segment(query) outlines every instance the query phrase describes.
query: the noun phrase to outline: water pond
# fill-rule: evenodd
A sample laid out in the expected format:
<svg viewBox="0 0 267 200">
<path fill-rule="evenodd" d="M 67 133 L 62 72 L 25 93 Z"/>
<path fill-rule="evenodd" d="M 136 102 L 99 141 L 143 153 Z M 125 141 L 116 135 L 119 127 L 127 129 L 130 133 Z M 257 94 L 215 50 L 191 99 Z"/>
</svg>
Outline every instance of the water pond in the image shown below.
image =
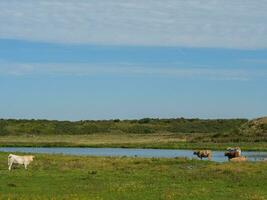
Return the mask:
<svg viewBox="0 0 267 200">
<path fill-rule="evenodd" d="M 191 159 L 197 157 L 193 154 L 193 150 L 178 150 L 156 149 L 138 149 L 116 148 L 85 148 L 63 147 L 6 147 L 1 147 L 0 152 L 13 152 L 34 153 L 57 154 L 73 155 L 94 156 L 124 156 L 135 157 L 164 158 L 185 157 Z M 242 151 L 242 155 L 247 157 L 251 161 L 257 161 L 262 160 L 267 158 L 267 152 L 251 151 Z M 224 151 L 213 151 L 212 161 L 223 162 L 227 161 L 227 159 L 224 155 Z"/>
</svg>

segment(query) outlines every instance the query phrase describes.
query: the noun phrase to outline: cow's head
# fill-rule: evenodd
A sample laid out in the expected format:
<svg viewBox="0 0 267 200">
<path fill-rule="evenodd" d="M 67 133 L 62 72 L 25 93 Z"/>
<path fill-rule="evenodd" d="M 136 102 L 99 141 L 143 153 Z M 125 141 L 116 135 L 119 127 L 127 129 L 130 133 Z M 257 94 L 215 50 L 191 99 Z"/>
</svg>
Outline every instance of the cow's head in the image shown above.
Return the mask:
<svg viewBox="0 0 267 200">
<path fill-rule="evenodd" d="M 239 156 L 238 152 L 234 151 L 227 151 L 223 154 L 229 158 L 234 158 Z"/>
</svg>

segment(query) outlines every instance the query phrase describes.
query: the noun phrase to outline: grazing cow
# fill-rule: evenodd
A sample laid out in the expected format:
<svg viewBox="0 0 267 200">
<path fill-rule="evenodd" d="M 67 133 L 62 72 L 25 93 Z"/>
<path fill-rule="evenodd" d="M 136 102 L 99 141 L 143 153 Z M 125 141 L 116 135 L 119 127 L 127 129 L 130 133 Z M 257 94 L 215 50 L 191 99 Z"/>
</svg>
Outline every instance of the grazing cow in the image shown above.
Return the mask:
<svg viewBox="0 0 267 200">
<path fill-rule="evenodd" d="M 228 146 L 227 151 L 234 151 L 238 152 L 238 155 L 241 156 L 241 148 L 239 147 L 229 147 Z"/>
<path fill-rule="evenodd" d="M 233 147 L 235 148 L 231 147 L 228 147 L 227 150 L 224 155 L 228 157 L 228 161 L 229 160 L 233 158 L 240 157 L 241 155 L 241 151 L 240 147 Z"/>
<path fill-rule="evenodd" d="M 210 150 L 196 150 L 198 151 L 194 151 L 193 155 L 197 155 L 202 161 L 202 158 L 209 158 L 207 159 L 211 160 L 212 154 Z"/>
<path fill-rule="evenodd" d="M 25 169 L 27 169 L 27 167 L 30 163 L 31 162 L 33 161 L 34 156 L 30 155 L 24 156 L 20 156 L 12 154 L 9 154 L 8 159 L 8 167 L 9 171 L 11 170 L 12 166 L 12 164 L 20 164 L 24 165 Z"/>
<path fill-rule="evenodd" d="M 242 162 L 247 161 L 247 158 L 243 156 L 239 156 L 241 157 L 236 157 L 229 160 L 232 162 Z"/>
</svg>

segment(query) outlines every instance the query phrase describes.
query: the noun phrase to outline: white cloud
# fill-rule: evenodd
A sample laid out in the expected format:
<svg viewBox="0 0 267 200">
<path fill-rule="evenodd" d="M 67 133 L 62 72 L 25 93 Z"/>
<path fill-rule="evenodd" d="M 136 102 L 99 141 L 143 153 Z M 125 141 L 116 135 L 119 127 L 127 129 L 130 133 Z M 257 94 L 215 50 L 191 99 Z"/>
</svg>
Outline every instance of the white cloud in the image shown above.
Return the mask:
<svg viewBox="0 0 267 200">
<path fill-rule="evenodd" d="M 185 0 L 100 0 L 44 0 L 40 1 L 32 0 L 0 0 L 0 38 L 20 39 L 27 40 L 61 43 L 74 43 L 91 44 L 114 45 L 149 45 L 172 46 L 211 47 L 240 48 L 267 48 L 267 0 Z"/>
<path fill-rule="evenodd" d="M 161 77 L 185 79 L 192 79 L 215 80 L 232 80 L 245 81 L 249 80 L 262 78 L 267 79 L 267 70 L 235 69 L 227 69 L 203 67 L 204 66 L 198 67 L 185 68 L 179 67 L 155 67 L 148 65 L 145 66 L 141 65 L 129 64 L 125 63 L 109 64 L 105 63 L 101 64 L 79 64 L 57 63 L 51 63 L 47 64 L 39 63 L 6 63 L 2 62 L 0 65 L 0 75 L 24 76 L 27 75 L 51 75 L 62 76 L 66 75 L 77 76 L 105 75 L 114 76 L 124 76 L 128 77 L 132 76 L 137 77 Z"/>
</svg>

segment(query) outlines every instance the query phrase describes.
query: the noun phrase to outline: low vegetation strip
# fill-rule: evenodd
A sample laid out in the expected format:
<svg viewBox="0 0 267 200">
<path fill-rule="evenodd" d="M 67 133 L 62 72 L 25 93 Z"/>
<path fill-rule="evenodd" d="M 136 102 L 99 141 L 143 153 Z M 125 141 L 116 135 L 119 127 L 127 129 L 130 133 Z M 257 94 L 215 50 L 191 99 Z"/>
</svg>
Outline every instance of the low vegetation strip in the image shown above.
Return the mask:
<svg viewBox="0 0 267 200">
<path fill-rule="evenodd" d="M 215 120 L 187 119 L 182 118 L 174 119 L 152 119 L 146 118 L 139 120 L 113 120 L 91 121 L 79 121 L 75 122 L 63 121 L 33 120 L 0 120 L 0 146 L 22 146 L 55 147 L 59 146 L 70 147 L 114 147 L 137 148 L 156 148 L 179 149 L 183 148 L 190 149 L 205 149 L 209 148 L 214 150 L 219 149 L 224 149 L 230 146 L 240 146 L 245 150 L 267 150 L 267 118 L 261 118 L 254 120 L 239 119 Z"/>
<path fill-rule="evenodd" d="M 154 119 L 146 118 L 139 120 L 100 120 L 96 121 L 90 120 L 86 120 L 73 122 L 69 121 L 60 121 L 38 120 L 17 120 L 11 119 L 7 120 L 3 119 L 0 120 L 0 135 L 7 135 L 28 134 L 37 135 L 49 135 L 54 134 L 58 135 L 62 134 L 64 135 L 68 134 L 73 135 L 103 133 L 115 133 L 138 134 L 146 134 L 167 132 L 172 133 L 222 133 L 229 132 L 236 129 L 249 120 L 243 119 L 222 119 L 214 120 L 192 119 L 176 118 L 178 119 Z"/>
<path fill-rule="evenodd" d="M 2 136 L 0 138 L 0 147 L 100 147 L 107 147 L 134 148 L 143 148 L 166 149 L 203 149 L 220 150 L 224 150 L 230 146 L 240 146 L 244 150 L 263 151 L 267 151 L 267 142 L 226 142 L 222 143 L 210 142 L 188 142 L 185 137 L 180 135 L 174 134 L 107 134 L 92 134 L 88 135 L 38 135 L 34 136 L 30 135 L 16 135 Z"/>
<path fill-rule="evenodd" d="M 263 162 L 227 163 L 216 163 L 208 161 L 177 159 L 138 158 L 120 157 L 89 157 L 50 155 L 38 154 L 26 171 L 22 166 L 18 166 L 9 173 L 7 166 L 7 159 L 8 153 L 0 153 L 0 199 L 63 199 L 94 199 L 116 200 L 120 199 L 129 200 L 143 199 L 150 200 L 162 199 L 163 200 L 188 199 L 204 200 L 209 199 L 226 200 L 230 199 L 245 200 L 255 199 L 256 200 L 263 200 L 267 198 L 267 178 L 267 163 Z"/>
</svg>

